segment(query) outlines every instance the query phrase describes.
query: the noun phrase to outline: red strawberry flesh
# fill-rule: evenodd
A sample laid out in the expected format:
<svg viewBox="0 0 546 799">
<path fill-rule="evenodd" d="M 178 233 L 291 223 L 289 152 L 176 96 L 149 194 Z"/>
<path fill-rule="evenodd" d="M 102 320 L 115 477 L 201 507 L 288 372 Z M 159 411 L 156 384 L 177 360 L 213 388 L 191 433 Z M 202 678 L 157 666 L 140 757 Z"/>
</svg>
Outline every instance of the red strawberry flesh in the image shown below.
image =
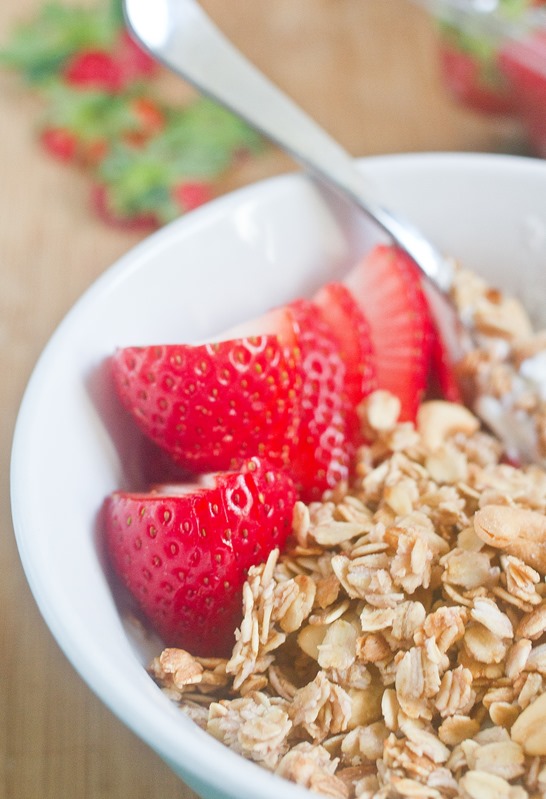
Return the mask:
<svg viewBox="0 0 546 799">
<path fill-rule="evenodd" d="M 204 204 L 212 199 L 213 195 L 212 185 L 204 181 L 186 181 L 179 184 L 173 188 L 173 194 L 174 198 L 184 212 L 190 211 Z"/>
<path fill-rule="evenodd" d="M 302 500 L 308 502 L 321 499 L 324 491 L 331 489 L 348 478 L 349 455 L 347 447 L 344 384 L 346 371 L 337 340 L 329 324 L 325 322 L 318 306 L 306 300 L 298 300 L 287 306 L 292 318 L 297 342 L 301 353 L 303 380 L 299 428 L 290 448 L 290 468 Z"/>
<path fill-rule="evenodd" d="M 455 366 L 451 362 L 446 348 L 444 345 L 440 332 L 436 329 L 433 339 L 431 351 L 431 362 L 429 378 L 429 382 L 427 390 L 427 397 L 444 399 L 448 401 L 460 404 L 464 402 L 463 394 Z"/>
<path fill-rule="evenodd" d="M 297 426 L 284 431 L 283 440 L 288 449 L 287 469 L 295 482 L 299 498 L 306 502 L 321 499 L 325 491 L 332 489 L 348 477 L 350 456 L 347 441 L 345 384 L 346 368 L 340 349 L 339 340 L 317 304 L 309 300 L 299 299 L 271 311 L 259 318 L 245 322 L 230 331 L 230 335 L 267 334 L 275 334 L 284 347 L 295 347 L 300 357 L 302 385 L 297 391 L 295 413 Z"/>
<path fill-rule="evenodd" d="M 546 30 L 538 29 L 529 36 L 505 41 L 498 57 L 499 68 L 509 81 L 511 86 L 516 110 L 520 117 L 534 152 L 541 157 L 546 157 Z"/>
<path fill-rule="evenodd" d="M 126 31 L 122 31 L 116 42 L 112 52 L 98 48 L 91 48 L 83 49 L 75 53 L 68 62 L 64 70 L 64 77 L 69 84 L 80 89 L 91 89 L 104 91 L 110 93 L 117 93 L 139 80 L 151 76 L 157 69 L 157 63 L 145 52 L 138 45 L 129 35 Z"/>
<path fill-rule="evenodd" d="M 373 391 L 376 385 L 375 351 L 372 343 L 370 327 L 368 322 L 350 291 L 343 283 L 333 282 L 322 287 L 312 300 L 320 307 L 322 318 L 330 327 L 336 339 L 340 355 L 345 365 L 344 393 L 346 398 L 346 420 L 348 441 L 356 446 L 360 441 L 360 426 L 357 411 L 358 406 L 367 395 Z"/>
<path fill-rule="evenodd" d="M 447 88 L 459 102 L 472 109 L 481 113 L 506 115 L 513 112 L 513 104 L 509 87 L 503 75 L 497 70 L 493 56 L 490 63 L 482 63 L 477 55 L 466 51 L 457 45 L 444 42 L 439 49 L 440 66 Z"/>
<path fill-rule="evenodd" d="M 376 367 L 377 387 L 389 391 L 398 396 L 401 402 L 400 420 L 413 420 L 426 387 L 429 368 L 433 331 L 429 307 L 422 287 L 417 267 L 405 253 L 394 246 L 378 245 L 367 254 L 351 273 L 346 282 L 360 306 L 369 323 L 376 355 Z"/>
<path fill-rule="evenodd" d="M 47 151 L 52 155 L 62 161 L 71 161 L 75 159 L 77 153 L 78 143 L 77 138 L 73 132 L 63 128 L 47 127 L 41 132 L 40 139 L 42 144 Z"/>
<path fill-rule="evenodd" d="M 158 62 L 142 49 L 126 30 L 123 30 L 119 36 L 116 44 L 115 53 L 115 57 L 120 67 L 125 83 L 127 84 L 140 79 L 150 78 L 157 72 L 159 67 Z"/>
<path fill-rule="evenodd" d="M 335 335 L 313 302 L 298 300 L 230 330 L 226 335 L 236 338 L 200 345 L 165 345 L 120 350 L 112 357 L 112 370 L 118 395 L 144 433 L 171 455 L 178 464 L 194 473 L 237 468 L 243 459 L 256 455 L 267 459 L 275 466 L 284 466 L 294 478 L 302 500 L 320 499 L 324 491 L 347 479 L 349 458 L 346 442 L 344 379 L 346 370 Z"/>
<path fill-rule="evenodd" d="M 102 90 L 109 92 L 118 92 L 123 86 L 123 76 L 121 67 L 114 57 L 106 51 L 89 49 L 75 54 L 66 66 L 64 74 L 66 81 L 73 86 L 80 88 Z"/>
<path fill-rule="evenodd" d="M 168 646 L 179 646 L 202 656 L 227 656 L 234 644 L 234 631 L 241 619 L 241 591 L 250 566 L 265 561 L 272 549 L 282 547 L 291 530 L 292 516 L 296 496 L 293 484 L 285 472 L 276 471 L 256 458 L 247 462 L 240 471 L 211 475 L 204 483 L 174 488 L 170 486 L 148 493 L 115 492 L 105 500 L 105 540 L 113 569 L 135 599 L 146 617 Z"/>
<path fill-rule="evenodd" d="M 191 471 L 202 472 L 236 468 L 245 458 L 257 455 L 268 458 L 271 463 L 280 466 L 288 460 L 287 443 L 295 432 L 297 403 L 302 381 L 300 360 L 294 349 L 282 347 L 275 336 L 257 336 L 195 346 L 177 345 L 134 347 L 118 350 L 111 359 L 112 371 L 118 395 L 144 433 L 169 453 L 178 464 Z"/>
</svg>

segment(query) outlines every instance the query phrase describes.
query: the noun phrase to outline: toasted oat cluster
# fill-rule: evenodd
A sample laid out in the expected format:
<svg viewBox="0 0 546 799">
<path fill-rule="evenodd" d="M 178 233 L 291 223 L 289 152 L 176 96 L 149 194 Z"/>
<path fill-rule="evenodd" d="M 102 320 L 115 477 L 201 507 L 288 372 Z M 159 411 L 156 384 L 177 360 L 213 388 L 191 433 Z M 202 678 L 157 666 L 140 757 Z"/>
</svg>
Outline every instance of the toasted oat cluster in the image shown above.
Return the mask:
<svg viewBox="0 0 546 799">
<path fill-rule="evenodd" d="M 230 660 L 196 658 L 181 649 L 167 649 L 150 665 L 153 678 L 201 727 L 240 754 L 318 794 L 346 799 L 442 799 L 522 799 L 546 796 L 546 472 L 535 465 L 520 469 L 501 461 L 497 440 L 481 431 L 477 418 L 466 408 L 438 400 L 422 404 L 416 425 L 397 422 L 399 401 L 383 392 L 374 392 L 362 407 L 362 419 L 370 444 L 360 449 L 355 487 L 338 491 L 322 503 L 296 504 L 292 544 L 284 553 L 273 552 L 267 562 L 251 569 L 243 593 L 243 619 Z"/>
<path fill-rule="evenodd" d="M 461 316 L 475 331 L 478 344 L 463 359 L 459 368 L 460 375 L 471 389 L 471 403 L 479 415 L 506 443 L 509 453 L 515 455 L 526 453 L 529 461 L 546 466 L 546 330 L 534 331 L 527 312 L 519 301 L 492 288 L 481 278 L 468 270 L 457 269 L 451 296 Z"/>
</svg>

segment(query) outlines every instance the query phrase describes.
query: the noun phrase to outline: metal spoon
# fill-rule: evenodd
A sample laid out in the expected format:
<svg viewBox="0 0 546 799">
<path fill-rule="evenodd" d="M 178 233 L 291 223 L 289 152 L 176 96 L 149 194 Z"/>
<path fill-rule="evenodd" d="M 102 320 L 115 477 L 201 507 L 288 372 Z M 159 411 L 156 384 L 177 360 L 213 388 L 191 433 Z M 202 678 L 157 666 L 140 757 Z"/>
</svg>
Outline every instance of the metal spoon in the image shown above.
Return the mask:
<svg viewBox="0 0 546 799">
<path fill-rule="evenodd" d="M 309 172 L 325 182 L 357 205 L 383 229 L 395 243 L 407 252 L 431 283 L 445 295 L 453 282 L 452 266 L 412 224 L 373 201 L 371 189 L 348 153 L 293 102 L 256 69 L 227 39 L 213 24 L 196 0 L 124 0 L 124 10 L 128 26 L 141 45 L 166 66 L 180 75 L 201 92 L 239 116 L 287 152 Z"/>
</svg>

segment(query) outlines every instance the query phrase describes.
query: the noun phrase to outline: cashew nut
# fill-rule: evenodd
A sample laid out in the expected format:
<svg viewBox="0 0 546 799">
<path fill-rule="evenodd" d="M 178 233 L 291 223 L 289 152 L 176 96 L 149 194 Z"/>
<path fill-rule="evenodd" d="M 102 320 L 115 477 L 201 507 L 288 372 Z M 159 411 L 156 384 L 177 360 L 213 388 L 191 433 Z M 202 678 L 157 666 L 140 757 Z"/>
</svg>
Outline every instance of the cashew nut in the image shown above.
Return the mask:
<svg viewBox="0 0 546 799">
<path fill-rule="evenodd" d="M 458 432 L 468 435 L 474 434 L 480 428 L 480 422 L 474 414 L 464 406 L 442 400 L 432 400 L 422 404 L 419 409 L 417 417 L 417 429 L 425 446 L 431 450 L 437 449 L 444 443 L 446 439 Z"/>
<path fill-rule="evenodd" d="M 474 529 L 478 537 L 488 545 L 503 550 L 508 554 L 517 557 L 542 574 L 546 574 L 546 515 L 536 511 L 500 505 L 488 505 L 476 512 L 473 519 Z"/>
</svg>

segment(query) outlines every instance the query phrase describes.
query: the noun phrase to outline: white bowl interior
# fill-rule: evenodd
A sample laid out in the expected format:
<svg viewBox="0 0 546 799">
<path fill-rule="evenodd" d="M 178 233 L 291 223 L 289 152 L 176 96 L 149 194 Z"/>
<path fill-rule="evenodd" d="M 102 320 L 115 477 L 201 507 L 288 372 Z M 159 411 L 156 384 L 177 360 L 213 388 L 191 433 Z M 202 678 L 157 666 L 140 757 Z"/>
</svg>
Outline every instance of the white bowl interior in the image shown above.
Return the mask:
<svg viewBox="0 0 546 799">
<path fill-rule="evenodd" d="M 15 434 L 12 463 L 12 505 L 16 537 L 27 577 L 43 616 L 71 662 L 101 699 L 134 731 L 154 748 L 194 789 L 210 799 L 296 798 L 308 795 L 239 758 L 194 726 L 156 687 L 143 667 L 160 642 L 144 639 L 123 624 L 102 564 L 98 515 L 104 497 L 112 490 L 142 477 L 134 463 L 142 443 L 123 418 L 104 377 L 103 362 L 117 346 L 175 341 L 197 341 L 281 302 L 308 293 L 327 279 L 338 279 L 377 235 L 360 216 L 298 174 L 267 181 L 218 200 L 165 228 L 126 255 L 86 292 L 57 330 L 36 366 L 22 404 Z M 412 155 L 368 159 L 361 167 L 381 191 L 381 200 L 417 224 L 439 247 L 496 283 L 520 294 L 539 322 L 546 323 L 546 163 L 502 156 L 464 155 Z"/>
</svg>

